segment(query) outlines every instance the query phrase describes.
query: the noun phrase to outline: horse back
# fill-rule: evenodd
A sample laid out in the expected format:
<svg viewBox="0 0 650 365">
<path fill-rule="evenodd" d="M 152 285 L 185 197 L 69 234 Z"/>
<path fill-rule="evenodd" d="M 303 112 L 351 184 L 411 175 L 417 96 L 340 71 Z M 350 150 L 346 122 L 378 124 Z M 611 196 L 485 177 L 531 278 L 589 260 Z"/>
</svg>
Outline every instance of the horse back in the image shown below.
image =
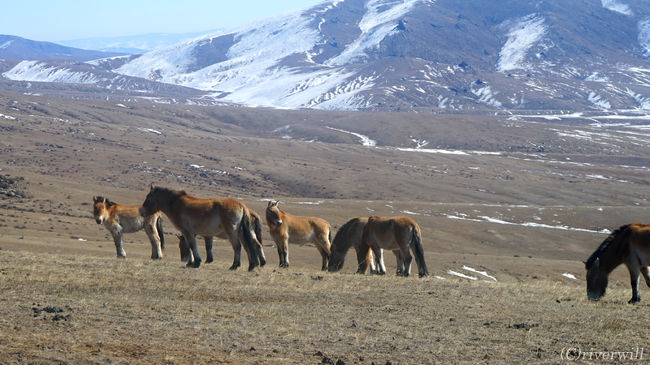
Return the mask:
<svg viewBox="0 0 650 365">
<path fill-rule="evenodd" d="M 182 203 L 176 210 L 176 216 L 174 224 L 183 226 L 189 222 L 193 233 L 201 235 L 219 235 L 224 231 L 228 236 L 235 229 L 245 211 L 243 204 L 236 199 L 228 198 L 221 199 L 217 198 L 211 199 L 203 199 L 190 196 L 184 196 Z"/>
<path fill-rule="evenodd" d="M 115 203 L 108 208 L 109 214 L 109 218 L 107 222 L 112 225 L 117 225 L 121 226 L 124 233 L 130 233 L 138 231 L 144 227 L 145 222 L 152 220 L 153 216 L 159 216 L 155 213 L 152 217 L 142 217 L 139 210 L 140 206 L 123 205 Z"/>
<path fill-rule="evenodd" d="M 371 216 L 368 220 L 363 233 L 364 240 L 372 240 L 382 248 L 387 249 L 396 249 L 410 242 L 414 231 L 420 233 L 419 225 L 411 218 L 402 216 L 391 217 Z"/>
<path fill-rule="evenodd" d="M 632 259 L 637 259 L 645 266 L 650 266 L 650 224 L 634 223 L 627 226 L 630 232 L 629 241 L 629 248 Z"/>
</svg>

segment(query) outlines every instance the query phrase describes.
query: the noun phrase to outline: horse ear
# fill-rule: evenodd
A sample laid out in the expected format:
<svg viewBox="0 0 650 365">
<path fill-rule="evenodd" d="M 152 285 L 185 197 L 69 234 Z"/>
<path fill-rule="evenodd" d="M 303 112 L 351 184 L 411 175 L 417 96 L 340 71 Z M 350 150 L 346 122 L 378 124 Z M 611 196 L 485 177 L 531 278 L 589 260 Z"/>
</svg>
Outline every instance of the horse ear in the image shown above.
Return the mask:
<svg viewBox="0 0 650 365">
<path fill-rule="evenodd" d="M 277 207 L 279 203 L 279 201 L 276 201 L 272 204 Z"/>
<path fill-rule="evenodd" d="M 107 202 L 107 199 L 106 198 L 102 198 L 102 202 L 105 203 Z"/>
<path fill-rule="evenodd" d="M 269 200 L 268 203 L 267 208 L 269 208 L 273 205 L 273 201 L 271 200 Z"/>
<path fill-rule="evenodd" d="M 154 184 L 152 182 L 150 185 L 150 191 L 153 191 L 155 188 Z"/>
<path fill-rule="evenodd" d="M 597 269 L 599 267 L 600 263 L 600 258 L 597 258 L 594 263 L 594 265 Z"/>
</svg>

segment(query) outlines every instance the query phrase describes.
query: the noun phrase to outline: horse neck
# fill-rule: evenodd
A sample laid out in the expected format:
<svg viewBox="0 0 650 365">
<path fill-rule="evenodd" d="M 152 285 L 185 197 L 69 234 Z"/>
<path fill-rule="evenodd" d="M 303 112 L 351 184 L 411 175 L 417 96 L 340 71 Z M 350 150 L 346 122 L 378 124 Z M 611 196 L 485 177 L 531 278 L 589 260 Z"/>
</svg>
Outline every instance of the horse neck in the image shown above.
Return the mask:
<svg viewBox="0 0 650 365">
<path fill-rule="evenodd" d="M 624 262 L 625 258 L 625 253 L 620 251 L 625 249 L 622 244 L 619 240 L 615 240 L 601 253 L 599 257 L 601 270 L 609 274 L 612 271 L 618 266 Z"/>
</svg>

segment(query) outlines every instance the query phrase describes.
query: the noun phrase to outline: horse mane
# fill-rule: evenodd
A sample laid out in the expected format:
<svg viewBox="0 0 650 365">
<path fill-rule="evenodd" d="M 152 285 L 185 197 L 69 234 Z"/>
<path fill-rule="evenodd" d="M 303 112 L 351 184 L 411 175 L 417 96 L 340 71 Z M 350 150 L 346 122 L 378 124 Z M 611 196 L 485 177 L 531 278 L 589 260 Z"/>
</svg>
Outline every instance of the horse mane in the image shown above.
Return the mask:
<svg viewBox="0 0 650 365">
<path fill-rule="evenodd" d="M 353 225 L 360 219 L 356 218 L 353 218 L 349 220 L 339 228 L 335 236 L 333 241 L 331 241 L 331 246 L 340 251 L 349 249 L 349 247 L 341 247 L 340 241 L 345 239 L 349 233 Z M 349 245 L 349 240 L 345 242 Z M 331 230 L 330 233 L 331 235 Z"/>
<path fill-rule="evenodd" d="M 93 198 L 94 202 L 94 203 L 103 202 L 105 202 L 106 206 L 109 207 L 115 204 L 117 204 L 116 203 L 109 200 L 109 199 L 102 196 L 97 196 Z"/>
<path fill-rule="evenodd" d="M 185 196 L 188 195 L 185 190 L 175 190 L 163 187 L 155 187 L 155 190 L 157 190 L 165 194 L 168 194 L 177 197 Z"/>
<path fill-rule="evenodd" d="M 592 254 L 587 260 L 584 265 L 588 271 L 598 258 L 610 248 L 620 235 L 622 233 L 629 227 L 629 223 L 628 225 L 624 225 L 620 227 L 611 233 L 600 245 Z"/>
</svg>

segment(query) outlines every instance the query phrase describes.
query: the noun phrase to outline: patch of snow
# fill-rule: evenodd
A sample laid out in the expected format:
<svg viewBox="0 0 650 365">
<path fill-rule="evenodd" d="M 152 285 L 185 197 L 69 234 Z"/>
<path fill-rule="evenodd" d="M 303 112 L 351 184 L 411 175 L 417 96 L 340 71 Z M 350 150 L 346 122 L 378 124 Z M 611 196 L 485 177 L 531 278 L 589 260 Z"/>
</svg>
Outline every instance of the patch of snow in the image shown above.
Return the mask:
<svg viewBox="0 0 650 365">
<path fill-rule="evenodd" d="M 0 118 L 2 118 L 10 120 L 15 120 L 16 118 L 12 116 L 1 114 L 0 113 Z"/>
<path fill-rule="evenodd" d="M 604 109 L 611 109 L 611 104 L 605 99 L 604 99 L 599 95 L 592 91 L 593 92 L 590 92 L 587 98 L 589 102 L 598 107 Z"/>
<path fill-rule="evenodd" d="M 594 72 L 589 76 L 585 78 L 585 81 L 598 82 L 604 83 L 610 81 L 608 77 L 607 76 L 603 76 L 596 72 Z"/>
<path fill-rule="evenodd" d="M 13 40 L 10 40 L 0 45 L 0 49 L 5 49 L 9 47 L 13 42 Z"/>
<path fill-rule="evenodd" d="M 122 108 L 129 108 L 125 105 L 120 103 L 118 104 L 115 105 Z"/>
<path fill-rule="evenodd" d="M 499 59 L 497 65 L 497 71 L 503 72 L 515 69 L 526 69 L 527 67 L 524 62 L 526 54 L 530 49 L 533 46 L 543 38 L 547 31 L 547 28 L 544 23 L 544 18 L 534 14 L 530 14 L 518 19 L 509 28 L 507 34 L 508 39 L 502 48 L 499 54 Z"/>
<path fill-rule="evenodd" d="M 448 270 L 447 273 L 447 274 L 455 276 L 462 278 L 476 281 L 478 278 L 460 273 L 452 270 Z"/>
<path fill-rule="evenodd" d="M 151 133 L 159 135 L 161 135 L 163 134 L 159 131 L 149 128 L 138 128 L 138 130 L 145 132 Z"/>
<path fill-rule="evenodd" d="M 101 80 L 91 73 L 73 71 L 64 67 L 50 66 L 43 62 L 37 61 L 22 61 L 8 71 L 1 75 L 11 80 L 25 81 L 46 82 L 72 83 L 83 84 L 93 84 L 97 83 Z"/>
<path fill-rule="evenodd" d="M 192 168 L 200 169 L 204 167 L 203 165 L 192 164 L 188 165 Z"/>
<path fill-rule="evenodd" d="M 562 276 L 570 279 L 577 280 L 577 279 L 574 274 L 568 273 L 563 273 Z"/>
<path fill-rule="evenodd" d="M 324 203 L 323 199 L 315 202 L 307 202 L 309 201 L 301 202 L 297 202 L 294 204 L 305 205 L 320 205 Z"/>
<path fill-rule="evenodd" d="M 502 106 L 502 103 L 495 99 L 495 96 L 499 93 L 493 92 L 490 86 L 485 86 L 480 88 L 476 88 L 474 84 L 472 84 L 471 89 L 472 93 L 478 97 L 480 102 L 493 106 L 498 108 Z"/>
<path fill-rule="evenodd" d="M 421 215 L 420 213 L 414 212 L 407 210 L 404 210 L 400 211 L 401 213 L 409 215 Z"/>
<path fill-rule="evenodd" d="M 408 152 L 414 152 L 425 153 L 438 154 L 461 155 L 489 155 L 498 156 L 503 154 L 500 152 L 478 151 L 449 150 L 443 149 L 437 149 L 415 148 L 406 148 L 396 147 L 392 148 L 399 151 Z"/>
<path fill-rule="evenodd" d="M 554 226 L 550 225 L 531 222 L 518 223 L 510 222 L 499 219 L 486 216 L 480 216 L 476 218 L 469 218 L 465 216 L 451 215 L 448 214 L 444 216 L 449 219 L 462 220 L 466 221 L 479 222 L 484 222 L 496 224 L 509 225 L 513 225 L 527 227 L 540 228 L 561 230 L 583 232 L 593 233 L 608 234 L 612 233 L 608 229 L 596 230 L 568 227 L 570 226 L 558 225 Z"/>
<path fill-rule="evenodd" d="M 617 0 L 601 0 L 601 3 L 603 7 L 609 10 L 628 16 L 632 16 L 634 15 L 632 11 L 629 6 Z"/>
<path fill-rule="evenodd" d="M 361 134 L 332 127 L 326 126 L 326 128 L 332 130 L 352 135 L 360 139 L 360 143 L 364 146 L 368 147 L 372 147 L 376 146 L 376 141 L 371 139 L 367 136 Z"/>
<path fill-rule="evenodd" d="M 342 66 L 359 60 L 367 57 L 366 50 L 374 48 L 378 46 L 382 40 L 394 32 L 398 23 L 397 20 L 409 11 L 420 0 L 409 0 L 393 1 L 389 2 L 381 0 L 369 0 L 366 4 L 366 12 L 359 23 L 359 27 L 362 33 L 356 40 L 346 46 L 345 50 L 340 54 L 325 62 L 326 65 L 335 66 Z"/>
<path fill-rule="evenodd" d="M 494 281 L 498 281 L 497 280 L 494 276 L 489 275 L 486 271 L 479 271 L 470 267 L 466 266 L 463 266 L 462 269 L 468 271 L 481 275 L 490 279 Z"/>
</svg>

